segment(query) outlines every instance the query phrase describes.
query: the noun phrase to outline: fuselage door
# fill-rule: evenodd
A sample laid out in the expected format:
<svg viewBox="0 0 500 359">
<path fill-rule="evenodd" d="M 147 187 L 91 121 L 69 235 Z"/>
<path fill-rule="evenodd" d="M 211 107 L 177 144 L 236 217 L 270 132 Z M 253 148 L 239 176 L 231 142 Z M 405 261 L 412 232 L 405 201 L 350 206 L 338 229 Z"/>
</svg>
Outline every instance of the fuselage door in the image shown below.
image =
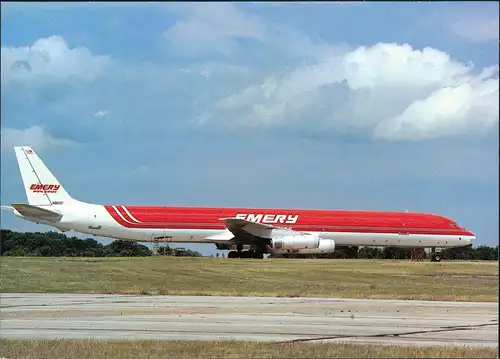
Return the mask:
<svg viewBox="0 0 500 359">
<path fill-rule="evenodd" d="M 90 219 L 90 222 L 88 228 L 92 233 L 97 235 L 101 235 L 102 226 L 99 220 L 98 215 L 96 211 L 93 211 L 92 216 Z"/>
</svg>

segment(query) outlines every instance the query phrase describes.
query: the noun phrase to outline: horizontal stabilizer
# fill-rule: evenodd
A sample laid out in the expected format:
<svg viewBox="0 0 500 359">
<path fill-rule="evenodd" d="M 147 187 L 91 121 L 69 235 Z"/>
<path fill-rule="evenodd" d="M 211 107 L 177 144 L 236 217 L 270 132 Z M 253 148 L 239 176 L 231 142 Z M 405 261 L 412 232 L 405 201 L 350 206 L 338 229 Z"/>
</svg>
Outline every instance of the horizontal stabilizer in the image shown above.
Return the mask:
<svg viewBox="0 0 500 359">
<path fill-rule="evenodd" d="M 23 216 L 31 218 L 37 218 L 45 220 L 53 221 L 54 222 L 59 220 L 62 218 L 62 214 L 60 212 L 39 207 L 27 204 L 22 204 L 12 204 L 12 207 Z"/>
</svg>

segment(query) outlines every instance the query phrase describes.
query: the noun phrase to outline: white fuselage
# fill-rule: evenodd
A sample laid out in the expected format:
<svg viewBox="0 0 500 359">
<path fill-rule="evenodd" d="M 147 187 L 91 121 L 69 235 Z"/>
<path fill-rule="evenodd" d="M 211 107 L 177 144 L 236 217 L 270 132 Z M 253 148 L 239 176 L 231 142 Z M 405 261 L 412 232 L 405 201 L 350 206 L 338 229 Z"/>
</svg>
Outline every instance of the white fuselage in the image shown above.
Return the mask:
<svg viewBox="0 0 500 359">
<path fill-rule="evenodd" d="M 15 212 L 18 217 L 35 222 L 53 226 L 63 231 L 73 231 L 92 235 L 117 239 L 145 242 L 192 243 L 212 243 L 225 242 L 206 238 L 221 232 L 221 230 L 207 229 L 175 229 L 163 228 L 159 229 L 137 228 L 128 228 L 121 225 L 112 218 L 104 206 L 79 202 L 69 205 L 43 206 L 46 208 L 59 211 L 63 214 L 62 220 L 55 225 L 51 222 L 25 217 Z M 382 246 L 405 247 L 418 247 L 422 248 L 437 247 L 441 248 L 465 246 L 471 244 L 475 236 L 454 235 L 374 233 L 340 232 L 319 231 L 315 233 L 322 239 L 333 239 L 337 246 Z"/>
<path fill-rule="evenodd" d="M 474 234 L 450 219 L 438 215 L 423 213 L 363 211 L 287 209 L 151 206 L 98 205 L 83 202 L 73 199 L 30 146 L 14 146 L 28 203 L 13 203 L 12 207 L 2 206 L 2 210 L 12 211 L 16 216 L 34 222 L 49 225 L 64 231 L 72 231 L 109 238 L 143 242 L 206 243 L 216 244 L 218 248 L 225 249 L 236 245 L 239 257 L 242 245 L 250 245 L 254 250 L 249 253 L 260 258 L 268 246 L 273 251 L 289 250 L 307 253 L 322 253 L 334 251 L 335 246 L 380 246 L 434 248 L 459 247 L 469 245 L 475 238 Z"/>
</svg>

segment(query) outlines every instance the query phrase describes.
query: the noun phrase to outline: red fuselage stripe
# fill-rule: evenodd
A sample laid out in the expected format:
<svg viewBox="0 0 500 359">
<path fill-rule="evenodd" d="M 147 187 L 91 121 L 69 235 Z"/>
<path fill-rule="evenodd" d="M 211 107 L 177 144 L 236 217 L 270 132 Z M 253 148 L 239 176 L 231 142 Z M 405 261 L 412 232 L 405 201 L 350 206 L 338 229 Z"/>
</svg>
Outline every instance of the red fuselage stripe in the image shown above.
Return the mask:
<svg viewBox="0 0 500 359">
<path fill-rule="evenodd" d="M 299 218 L 295 224 L 285 224 L 275 223 L 276 226 L 282 226 L 302 231 L 327 232 L 385 233 L 404 234 L 451 235 L 474 235 L 468 231 L 458 226 L 450 220 L 439 216 L 416 213 L 344 211 L 296 210 L 242 209 L 175 207 L 154 207 L 120 206 L 104 206 L 116 222 L 127 228 L 146 229 L 222 230 L 226 228 L 220 218 L 233 217 L 238 213 L 285 213 L 298 214 Z"/>
</svg>

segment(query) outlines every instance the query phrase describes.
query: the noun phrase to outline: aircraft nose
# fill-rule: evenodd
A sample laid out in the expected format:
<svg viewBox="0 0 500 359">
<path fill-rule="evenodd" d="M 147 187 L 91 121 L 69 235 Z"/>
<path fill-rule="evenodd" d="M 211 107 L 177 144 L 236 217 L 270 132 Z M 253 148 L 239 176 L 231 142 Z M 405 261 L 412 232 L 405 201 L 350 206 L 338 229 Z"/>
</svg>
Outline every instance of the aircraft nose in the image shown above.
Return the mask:
<svg viewBox="0 0 500 359">
<path fill-rule="evenodd" d="M 470 232 L 469 232 L 465 238 L 469 244 L 473 244 L 476 239 L 476 235 L 474 233 Z"/>
</svg>

